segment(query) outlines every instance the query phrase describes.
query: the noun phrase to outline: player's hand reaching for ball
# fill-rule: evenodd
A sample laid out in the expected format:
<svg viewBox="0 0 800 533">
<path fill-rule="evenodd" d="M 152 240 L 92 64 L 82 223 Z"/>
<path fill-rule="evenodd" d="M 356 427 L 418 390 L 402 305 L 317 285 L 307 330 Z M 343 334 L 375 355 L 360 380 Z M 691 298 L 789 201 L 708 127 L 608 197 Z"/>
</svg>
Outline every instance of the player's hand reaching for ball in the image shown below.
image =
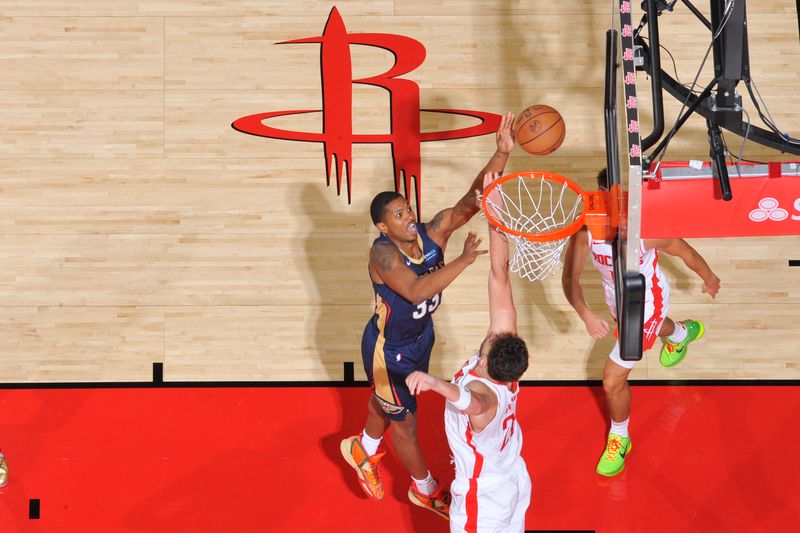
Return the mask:
<svg viewBox="0 0 800 533">
<path fill-rule="evenodd" d="M 501 177 L 501 172 L 488 172 L 484 174 L 482 190 L 474 189 L 476 207 L 480 209 L 482 208 L 482 196 L 487 187 L 493 182 Z M 492 206 L 492 205 L 502 207 L 504 203 L 502 196 L 498 190 L 502 188 L 499 184 L 496 188 L 491 191 L 487 200 L 487 205 Z"/>
<path fill-rule="evenodd" d="M 432 390 L 432 389 L 436 382 L 436 378 L 420 371 L 415 371 L 406 377 L 406 383 L 412 395 L 416 395 L 421 392 Z"/>
<path fill-rule="evenodd" d="M 497 150 L 502 153 L 509 154 L 513 149 L 515 141 L 515 133 L 513 128 L 515 115 L 509 112 L 501 118 L 500 125 L 496 134 Z"/>
<path fill-rule="evenodd" d="M 610 331 L 608 323 L 600 316 L 593 312 L 589 311 L 588 310 L 582 318 L 589 334 L 595 339 L 603 339 Z"/>
<path fill-rule="evenodd" d="M 472 264 L 478 256 L 488 253 L 488 250 L 480 250 L 479 248 L 482 242 L 482 239 L 478 237 L 475 232 L 470 231 L 465 239 L 463 252 L 461 256 L 465 258 L 468 262 L 468 264 Z"/>
<path fill-rule="evenodd" d="M 702 292 L 708 294 L 713 298 L 715 297 L 718 292 L 720 288 L 720 279 L 713 273 L 709 278 L 705 279 L 702 288 Z"/>
</svg>

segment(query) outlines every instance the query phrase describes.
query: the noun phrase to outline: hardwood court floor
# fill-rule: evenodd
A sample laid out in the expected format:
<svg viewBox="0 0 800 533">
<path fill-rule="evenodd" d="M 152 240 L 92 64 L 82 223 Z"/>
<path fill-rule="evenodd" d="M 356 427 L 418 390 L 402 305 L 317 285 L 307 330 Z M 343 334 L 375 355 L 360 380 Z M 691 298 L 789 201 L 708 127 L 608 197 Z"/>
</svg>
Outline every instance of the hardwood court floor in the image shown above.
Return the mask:
<svg viewBox="0 0 800 533">
<path fill-rule="evenodd" d="M 0 389 L 0 442 L 10 461 L 11 481 L 0 493 L 0 532 L 172 531 L 191 532 L 363 532 L 447 531 L 447 523 L 430 513 L 410 505 L 405 496 L 408 480 L 391 452 L 385 462 L 386 499 L 382 502 L 366 501 L 338 454 L 339 439 L 361 429 L 368 390 L 363 387 L 306 387 Z M 594 473 L 594 465 L 603 444 L 605 420 L 600 411 L 601 390 L 597 386 L 524 386 L 518 416 L 525 435 L 524 454 L 533 478 L 533 498 L 526 522 L 529 530 L 593 530 L 607 532 L 789 531 L 800 524 L 800 460 L 798 455 L 800 387 L 757 385 L 635 386 L 634 391 L 633 448 L 627 468 L 618 478 L 604 479 Z M 442 430 L 442 401 L 431 395 L 421 398 L 421 439 L 435 475 L 446 477 L 450 474 L 448 451 Z M 40 501 L 40 518 L 29 519 L 31 499 Z"/>
</svg>

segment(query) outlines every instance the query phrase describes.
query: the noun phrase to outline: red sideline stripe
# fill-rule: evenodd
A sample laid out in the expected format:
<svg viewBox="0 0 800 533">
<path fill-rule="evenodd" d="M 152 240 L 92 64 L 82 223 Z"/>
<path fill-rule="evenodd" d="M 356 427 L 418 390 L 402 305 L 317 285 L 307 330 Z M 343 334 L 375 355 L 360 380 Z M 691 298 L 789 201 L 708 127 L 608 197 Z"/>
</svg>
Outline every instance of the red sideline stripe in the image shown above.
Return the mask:
<svg viewBox="0 0 800 533">
<path fill-rule="evenodd" d="M 466 497 L 466 510 L 467 518 L 465 526 L 466 533 L 477 533 L 478 503 L 477 493 L 478 487 L 478 478 L 482 470 L 483 461 L 483 457 L 477 450 L 472 441 L 473 435 L 468 422 L 466 433 L 466 439 L 467 443 L 472 449 L 475 456 L 475 461 L 473 469 L 473 473 L 469 481 L 469 488 Z"/>
</svg>

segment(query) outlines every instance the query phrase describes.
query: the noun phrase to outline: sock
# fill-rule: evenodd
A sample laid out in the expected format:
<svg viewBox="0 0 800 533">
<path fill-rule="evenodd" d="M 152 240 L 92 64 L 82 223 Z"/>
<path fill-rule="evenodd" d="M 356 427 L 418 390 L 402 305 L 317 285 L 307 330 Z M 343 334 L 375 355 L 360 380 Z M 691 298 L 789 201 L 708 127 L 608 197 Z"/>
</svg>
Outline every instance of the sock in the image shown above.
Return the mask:
<svg viewBox="0 0 800 533">
<path fill-rule="evenodd" d="M 382 439 L 382 437 L 374 439 L 367 434 L 365 429 L 361 435 L 361 440 L 365 450 L 369 456 L 375 455 Z"/>
<path fill-rule="evenodd" d="M 436 480 L 432 476 L 430 472 L 428 471 L 426 478 L 422 480 L 418 480 L 412 476 L 412 480 L 416 487 L 419 492 L 425 495 L 429 495 L 433 493 L 436 488 L 438 484 Z"/>
<path fill-rule="evenodd" d="M 628 428 L 630 417 L 621 422 L 616 422 L 611 418 L 611 426 L 610 433 L 618 435 L 625 438 L 629 438 Z"/>
<path fill-rule="evenodd" d="M 687 338 L 688 332 L 687 328 L 683 324 L 679 322 L 674 322 L 675 328 L 674 332 L 668 337 L 669 342 L 676 344 L 683 342 Z"/>
</svg>

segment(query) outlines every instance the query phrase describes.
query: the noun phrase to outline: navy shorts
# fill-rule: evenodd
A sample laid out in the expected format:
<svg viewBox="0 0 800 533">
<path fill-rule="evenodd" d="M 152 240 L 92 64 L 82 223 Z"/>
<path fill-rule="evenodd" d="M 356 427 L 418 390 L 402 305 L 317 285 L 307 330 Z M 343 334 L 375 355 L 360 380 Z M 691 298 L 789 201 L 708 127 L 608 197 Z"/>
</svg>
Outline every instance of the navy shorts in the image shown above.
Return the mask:
<svg viewBox="0 0 800 533">
<path fill-rule="evenodd" d="M 370 321 L 366 326 L 362 338 L 362 358 L 366 374 L 375 396 L 385 413 L 390 419 L 398 421 L 404 420 L 407 412 L 415 413 L 417 408 L 416 396 L 411 395 L 405 381 L 406 377 L 415 370 L 428 372 L 430 357 L 435 338 L 432 320 L 430 321 L 419 337 L 410 343 L 394 345 L 387 343 Z"/>
</svg>

